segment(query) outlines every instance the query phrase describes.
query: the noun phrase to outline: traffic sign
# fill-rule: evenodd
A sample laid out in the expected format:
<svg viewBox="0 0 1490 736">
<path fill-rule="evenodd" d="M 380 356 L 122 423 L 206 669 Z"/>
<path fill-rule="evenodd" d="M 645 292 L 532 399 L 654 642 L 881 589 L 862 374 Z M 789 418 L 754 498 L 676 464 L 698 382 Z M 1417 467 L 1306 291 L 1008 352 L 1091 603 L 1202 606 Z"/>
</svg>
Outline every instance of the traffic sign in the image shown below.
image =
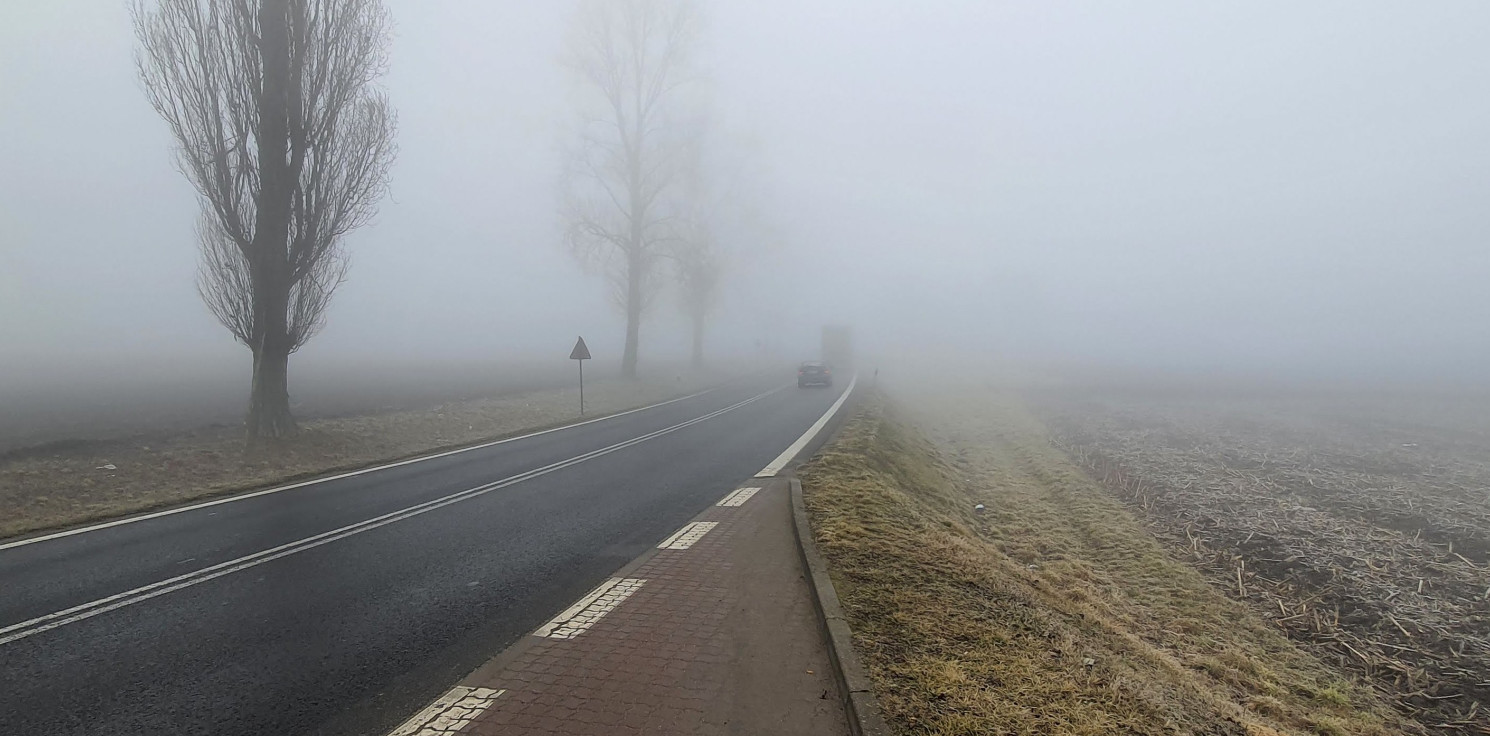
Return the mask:
<svg viewBox="0 0 1490 736">
<path fill-rule="evenodd" d="M 578 361 L 579 369 L 580 405 L 580 416 L 584 414 L 583 360 L 591 359 L 591 355 L 581 335 L 571 352 L 569 358 Z"/>
</svg>

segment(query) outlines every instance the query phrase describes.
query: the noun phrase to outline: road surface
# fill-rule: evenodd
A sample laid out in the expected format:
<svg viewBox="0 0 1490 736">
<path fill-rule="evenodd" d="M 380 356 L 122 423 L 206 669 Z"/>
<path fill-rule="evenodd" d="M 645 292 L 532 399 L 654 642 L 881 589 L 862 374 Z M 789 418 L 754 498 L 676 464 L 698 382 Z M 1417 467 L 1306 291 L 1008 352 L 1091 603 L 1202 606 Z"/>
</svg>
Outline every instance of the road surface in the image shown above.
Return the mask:
<svg viewBox="0 0 1490 736">
<path fill-rule="evenodd" d="M 787 375 L 741 381 L 645 410 L 443 456 L 56 537 L 0 545 L 0 734 L 381 734 L 491 656 L 537 626 L 780 455 L 833 405 L 843 388 L 798 390 Z"/>
</svg>

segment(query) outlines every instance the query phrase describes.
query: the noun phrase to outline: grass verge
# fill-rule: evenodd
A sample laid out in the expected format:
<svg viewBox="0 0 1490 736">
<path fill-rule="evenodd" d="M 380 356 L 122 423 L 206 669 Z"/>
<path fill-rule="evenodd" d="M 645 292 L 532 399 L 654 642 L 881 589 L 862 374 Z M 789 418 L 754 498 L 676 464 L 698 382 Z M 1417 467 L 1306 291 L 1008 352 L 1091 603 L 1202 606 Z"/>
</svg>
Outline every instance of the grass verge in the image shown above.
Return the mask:
<svg viewBox="0 0 1490 736">
<path fill-rule="evenodd" d="M 254 451 L 245 450 L 241 428 L 220 427 L 114 441 L 82 443 L 48 450 L 0 456 L 0 538 L 110 518 L 430 453 L 579 420 L 577 389 L 549 389 L 452 402 L 421 410 L 377 413 L 307 422 L 294 439 Z M 684 380 L 602 381 L 586 387 L 586 414 L 593 417 L 646 405 L 688 393 L 720 378 L 700 376 Z"/>
<path fill-rule="evenodd" d="M 1126 509 L 1048 442 L 1042 426 L 1007 396 L 990 391 L 916 397 L 931 435 L 917 429 L 880 395 L 870 395 L 833 443 L 801 470 L 805 498 L 817 537 L 891 726 L 906 734 L 1211 734 L 1269 736 L 1277 734 L 1380 735 L 1415 731 L 1371 692 L 1298 649 L 1245 606 L 1216 591 L 1194 569 L 1170 557 Z"/>
</svg>

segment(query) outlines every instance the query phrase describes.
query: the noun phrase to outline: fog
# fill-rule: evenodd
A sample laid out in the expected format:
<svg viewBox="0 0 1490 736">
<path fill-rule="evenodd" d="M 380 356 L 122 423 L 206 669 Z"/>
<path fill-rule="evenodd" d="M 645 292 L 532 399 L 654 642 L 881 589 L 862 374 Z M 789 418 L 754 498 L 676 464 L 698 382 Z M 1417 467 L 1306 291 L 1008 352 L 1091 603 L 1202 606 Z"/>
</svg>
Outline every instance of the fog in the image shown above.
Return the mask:
<svg viewBox="0 0 1490 736">
<path fill-rule="evenodd" d="M 741 195 L 763 224 L 734 252 L 708 336 L 710 358 L 721 362 L 765 351 L 784 358 L 811 357 L 820 324 L 851 323 L 862 354 L 1056 365 L 1079 371 L 1435 384 L 1478 380 L 1489 352 L 1490 100 L 1482 93 L 1490 73 L 1490 7 L 1482 3 L 1041 3 L 735 0 L 707 3 L 703 49 L 713 135 L 749 173 Z M 349 235 L 350 273 L 331 306 L 325 329 L 291 361 L 292 387 L 299 372 L 372 365 L 419 380 L 444 366 L 561 361 L 581 333 L 600 363 L 617 362 L 625 323 L 599 278 L 582 270 L 562 244 L 556 194 L 573 81 L 559 63 L 569 21 L 569 3 L 389 0 L 394 35 L 384 88 L 400 118 L 390 191 L 372 224 Z M 196 294 L 196 194 L 173 165 L 171 135 L 143 96 L 132 59 L 136 43 L 123 0 L 7 2 L 0 15 L 0 393 L 121 385 L 122 377 L 222 376 L 246 385 L 250 357 L 209 314 Z M 686 358 L 688 325 L 670 296 L 653 305 L 642 331 L 642 363 Z"/>
</svg>

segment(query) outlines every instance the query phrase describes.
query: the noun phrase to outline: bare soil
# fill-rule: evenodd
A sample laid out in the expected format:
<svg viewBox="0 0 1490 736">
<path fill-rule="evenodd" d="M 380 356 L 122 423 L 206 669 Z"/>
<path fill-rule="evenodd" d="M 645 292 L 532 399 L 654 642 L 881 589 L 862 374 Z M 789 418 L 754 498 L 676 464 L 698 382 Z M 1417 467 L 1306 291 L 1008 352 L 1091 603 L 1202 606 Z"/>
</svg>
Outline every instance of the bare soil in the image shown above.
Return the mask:
<svg viewBox="0 0 1490 736">
<path fill-rule="evenodd" d="M 1403 713 L 1439 734 L 1490 734 L 1490 486 L 1490 413 L 1482 400 L 1354 394 L 1230 398 L 1214 395 L 1085 391 L 1043 394 L 1039 404 L 1056 441 L 1139 516 L 1167 547 L 1308 651 L 1368 681 Z"/>
<path fill-rule="evenodd" d="M 123 439 L 63 442 L 0 454 L 0 538 L 126 514 L 288 481 L 497 438 L 578 419 L 578 388 L 537 390 L 450 402 L 423 409 L 374 413 L 305 421 L 298 437 L 251 451 L 245 448 L 241 428 L 220 426 L 184 431 L 139 434 Z M 696 390 L 720 377 L 697 375 L 692 377 L 629 381 L 614 379 L 585 385 L 586 415 L 592 417 L 653 403 Z"/>
</svg>

